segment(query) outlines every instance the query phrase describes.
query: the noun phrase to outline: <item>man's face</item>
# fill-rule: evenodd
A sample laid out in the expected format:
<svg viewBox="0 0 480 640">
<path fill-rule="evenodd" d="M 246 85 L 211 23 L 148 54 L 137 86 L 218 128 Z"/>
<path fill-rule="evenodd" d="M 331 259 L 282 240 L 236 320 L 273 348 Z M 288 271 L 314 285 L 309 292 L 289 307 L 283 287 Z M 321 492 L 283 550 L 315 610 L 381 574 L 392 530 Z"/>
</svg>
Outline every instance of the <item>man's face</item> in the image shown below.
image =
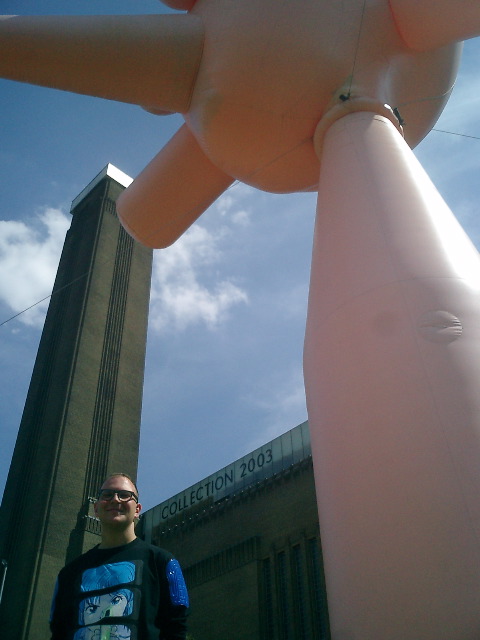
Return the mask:
<svg viewBox="0 0 480 640">
<path fill-rule="evenodd" d="M 116 494 L 111 500 L 98 499 L 94 505 L 95 514 L 99 519 L 103 526 L 125 529 L 131 525 L 139 514 L 141 510 L 141 505 L 134 500 L 133 498 L 127 502 L 121 502 Z M 118 491 L 122 490 L 133 491 L 136 495 L 136 490 L 133 484 L 126 478 L 122 476 L 115 476 L 106 480 L 100 489 L 108 489 L 114 491 Z"/>
</svg>

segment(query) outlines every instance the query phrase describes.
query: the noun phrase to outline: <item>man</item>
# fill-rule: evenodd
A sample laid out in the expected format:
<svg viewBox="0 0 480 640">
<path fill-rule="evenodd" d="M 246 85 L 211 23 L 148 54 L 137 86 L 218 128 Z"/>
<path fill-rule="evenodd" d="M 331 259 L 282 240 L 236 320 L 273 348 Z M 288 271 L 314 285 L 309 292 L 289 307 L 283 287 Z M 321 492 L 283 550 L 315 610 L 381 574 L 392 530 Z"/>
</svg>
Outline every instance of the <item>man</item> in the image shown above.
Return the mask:
<svg viewBox="0 0 480 640">
<path fill-rule="evenodd" d="M 184 640 L 186 636 L 186 620 L 188 604 L 188 595 L 180 566 L 169 552 L 144 542 L 135 535 L 134 526 L 141 509 L 136 486 L 128 475 L 120 473 L 109 476 L 102 485 L 94 506 L 95 512 L 102 525 L 101 543 L 66 566 L 59 572 L 53 600 L 50 623 L 53 640 Z"/>
</svg>

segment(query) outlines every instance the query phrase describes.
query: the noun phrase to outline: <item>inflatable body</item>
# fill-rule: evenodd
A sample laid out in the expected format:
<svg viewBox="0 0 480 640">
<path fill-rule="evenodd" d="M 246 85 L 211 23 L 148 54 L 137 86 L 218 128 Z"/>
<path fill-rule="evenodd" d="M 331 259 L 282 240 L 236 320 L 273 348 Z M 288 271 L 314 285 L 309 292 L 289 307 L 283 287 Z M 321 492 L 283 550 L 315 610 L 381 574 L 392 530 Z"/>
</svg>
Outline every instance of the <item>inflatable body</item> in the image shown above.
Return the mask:
<svg viewBox="0 0 480 640">
<path fill-rule="evenodd" d="M 91 17 L 5 17 L 0 20 L 0 76 L 132 103 L 158 114 L 183 113 L 186 123 L 119 199 L 117 208 L 124 226 L 140 241 L 155 248 L 170 245 L 236 179 L 269 191 L 319 190 L 305 350 L 305 379 L 325 567 L 332 640 L 478 640 L 480 632 L 480 266 L 478 255 L 409 150 L 429 132 L 447 101 L 455 80 L 461 40 L 480 35 L 480 5 L 477 0 L 421 0 L 168 0 L 169 7 L 188 11 L 182 15 Z"/>
</svg>

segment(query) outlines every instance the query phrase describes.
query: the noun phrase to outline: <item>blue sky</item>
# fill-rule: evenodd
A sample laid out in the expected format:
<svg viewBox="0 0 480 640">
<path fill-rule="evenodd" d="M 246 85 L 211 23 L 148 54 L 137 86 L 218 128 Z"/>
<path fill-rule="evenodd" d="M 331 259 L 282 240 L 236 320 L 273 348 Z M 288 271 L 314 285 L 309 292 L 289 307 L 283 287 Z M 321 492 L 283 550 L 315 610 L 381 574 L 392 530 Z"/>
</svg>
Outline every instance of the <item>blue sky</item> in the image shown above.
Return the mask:
<svg viewBox="0 0 480 640">
<path fill-rule="evenodd" d="M 302 354 L 315 204 L 315 194 L 270 195 L 236 183 L 192 228 L 190 232 L 168 250 L 155 252 L 138 478 L 144 506 L 149 508 L 191 485 L 306 419 L 302 371 Z M 137 107 L 0 80 L 0 323 L 50 294 L 66 229 L 71 201 L 109 161 L 134 178 L 183 122 L 179 116 L 157 118 Z M 479 199 L 480 109 L 480 38 L 466 44 L 457 86 L 436 128 L 469 136 L 460 136 L 432 131 L 415 153 L 474 242 L 480 247 Z M 0 379 L 2 402 L 0 416 L 0 490 L 4 487 L 47 306 L 44 302 L 0 327 Z M 156 0 L 43 0 L 39 10 L 37 1 L 1 0 L 2 14 L 156 13 L 168 11 Z"/>
</svg>

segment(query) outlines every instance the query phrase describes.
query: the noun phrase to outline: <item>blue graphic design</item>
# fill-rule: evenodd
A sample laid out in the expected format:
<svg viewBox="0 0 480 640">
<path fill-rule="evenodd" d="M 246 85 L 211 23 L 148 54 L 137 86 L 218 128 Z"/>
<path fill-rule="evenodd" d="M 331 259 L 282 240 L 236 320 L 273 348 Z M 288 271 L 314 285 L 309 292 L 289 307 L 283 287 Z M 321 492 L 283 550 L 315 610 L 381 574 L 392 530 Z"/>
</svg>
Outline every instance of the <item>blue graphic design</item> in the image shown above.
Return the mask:
<svg viewBox="0 0 480 640">
<path fill-rule="evenodd" d="M 117 585 L 133 582 L 135 578 L 135 565 L 130 562 L 118 562 L 120 563 L 108 564 L 86 570 L 83 574 L 82 578 L 81 591 L 85 592 Z"/>
<path fill-rule="evenodd" d="M 108 618 L 129 616 L 133 612 L 134 598 L 133 590 L 122 586 L 131 583 L 135 580 L 136 571 L 135 564 L 130 562 L 120 562 L 104 565 L 86 570 L 83 574 L 80 588 L 83 593 L 93 592 L 80 602 L 79 608 L 78 623 L 83 627 L 74 635 L 74 640 L 129 640 L 131 636 L 131 630 L 128 626 L 119 624 L 95 624 Z M 99 594 L 98 591 L 107 589 L 111 590 Z"/>
<path fill-rule="evenodd" d="M 169 585 L 170 596 L 172 604 L 177 605 L 189 606 L 189 599 L 186 584 L 179 564 L 177 560 L 173 559 L 168 562 L 166 569 L 166 573 Z"/>
</svg>

